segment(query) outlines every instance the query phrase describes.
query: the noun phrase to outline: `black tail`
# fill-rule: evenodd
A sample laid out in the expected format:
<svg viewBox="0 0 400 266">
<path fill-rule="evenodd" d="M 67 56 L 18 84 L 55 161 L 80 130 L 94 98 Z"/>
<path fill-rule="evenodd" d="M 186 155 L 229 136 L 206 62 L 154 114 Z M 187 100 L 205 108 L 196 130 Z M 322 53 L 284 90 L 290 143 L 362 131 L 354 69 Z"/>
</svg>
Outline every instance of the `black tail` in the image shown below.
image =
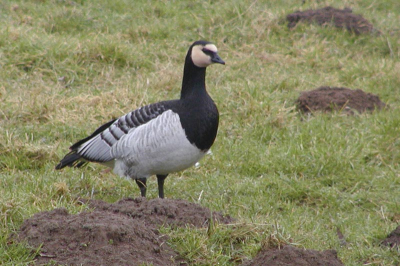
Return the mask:
<svg viewBox="0 0 400 266">
<path fill-rule="evenodd" d="M 66 155 L 60 162 L 60 163 L 56 165 L 55 169 L 58 170 L 63 168 L 67 166 L 71 167 L 75 167 L 79 168 L 89 162 L 85 161 L 83 161 L 80 155 L 75 152 L 77 151 L 72 151 Z"/>
<path fill-rule="evenodd" d="M 91 139 L 95 137 L 102 132 L 116 121 L 116 119 L 114 119 L 104 124 L 97 129 L 93 133 L 93 134 L 77 142 L 70 147 L 71 152 L 70 152 L 61 160 L 59 164 L 56 165 L 55 169 L 58 170 L 63 168 L 67 166 L 71 167 L 75 167 L 78 168 L 83 166 L 89 162 L 76 153 L 80 146 Z"/>
</svg>

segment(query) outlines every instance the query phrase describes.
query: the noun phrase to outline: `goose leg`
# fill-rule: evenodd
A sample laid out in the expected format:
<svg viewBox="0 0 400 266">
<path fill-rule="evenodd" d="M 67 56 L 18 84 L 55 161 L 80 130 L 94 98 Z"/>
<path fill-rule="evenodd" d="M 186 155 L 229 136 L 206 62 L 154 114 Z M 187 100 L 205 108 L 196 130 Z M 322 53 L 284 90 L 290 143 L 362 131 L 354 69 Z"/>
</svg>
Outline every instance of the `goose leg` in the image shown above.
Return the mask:
<svg viewBox="0 0 400 266">
<path fill-rule="evenodd" d="M 164 182 L 166 178 L 169 175 L 157 175 L 158 186 L 159 194 L 159 198 L 164 198 Z"/>
<path fill-rule="evenodd" d="M 147 188 L 146 183 L 147 179 L 145 178 L 139 178 L 135 179 L 135 180 L 140 189 L 141 195 L 142 197 L 146 197 L 146 190 Z"/>
</svg>

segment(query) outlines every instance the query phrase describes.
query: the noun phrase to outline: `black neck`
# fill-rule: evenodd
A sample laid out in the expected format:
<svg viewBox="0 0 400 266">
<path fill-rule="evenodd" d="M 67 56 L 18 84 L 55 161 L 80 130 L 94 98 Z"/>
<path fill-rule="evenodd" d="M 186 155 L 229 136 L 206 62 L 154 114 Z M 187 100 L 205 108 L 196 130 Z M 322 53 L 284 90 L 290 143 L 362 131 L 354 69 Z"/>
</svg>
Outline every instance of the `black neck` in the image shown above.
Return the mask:
<svg viewBox="0 0 400 266">
<path fill-rule="evenodd" d="M 200 68 L 194 65 L 190 57 L 187 57 L 185 63 L 183 79 L 182 83 L 181 98 L 182 99 L 193 96 L 198 97 L 202 95 L 207 94 L 205 84 L 206 68 Z"/>
</svg>

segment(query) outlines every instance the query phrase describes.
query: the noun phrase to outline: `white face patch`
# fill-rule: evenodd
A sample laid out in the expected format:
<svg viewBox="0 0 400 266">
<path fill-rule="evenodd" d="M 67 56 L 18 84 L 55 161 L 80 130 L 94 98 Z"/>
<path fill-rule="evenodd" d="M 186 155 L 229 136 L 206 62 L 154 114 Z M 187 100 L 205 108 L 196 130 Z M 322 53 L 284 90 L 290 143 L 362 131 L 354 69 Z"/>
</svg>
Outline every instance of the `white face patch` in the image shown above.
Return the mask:
<svg viewBox="0 0 400 266">
<path fill-rule="evenodd" d="M 216 53 L 217 51 L 217 47 L 213 44 L 209 44 L 205 45 L 205 47 L 206 49 Z"/>
<path fill-rule="evenodd" d="M 212 64 L 211 57 L 203 52 L 202 50 L 205 48 L 206 49 L 213 52 L 217 52 L 217 47 L 213 44 L 208 44 L 204 46 L 200 45 L 197 45 L 192 48 L 192 50 L 191 57 L 194 64 L 198 67 L 206 67 Z"/>
</svg>

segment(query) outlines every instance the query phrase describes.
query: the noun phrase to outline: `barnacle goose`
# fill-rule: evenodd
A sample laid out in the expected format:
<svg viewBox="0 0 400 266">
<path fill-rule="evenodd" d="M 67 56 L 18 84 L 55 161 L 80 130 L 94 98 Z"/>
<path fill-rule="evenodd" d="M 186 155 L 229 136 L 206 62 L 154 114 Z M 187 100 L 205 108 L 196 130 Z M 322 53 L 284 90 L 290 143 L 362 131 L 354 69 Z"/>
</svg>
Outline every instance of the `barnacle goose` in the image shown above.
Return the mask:
<svg viewBox="0 0 400 266">
<path fill-rule="evenodd" d="M 149 176 L 156 175 L 158 182 L 159 197 L 164 198 L 164 181 L 169 173 L 180 171 L 192 166 L 202 158 L 213 144 L 217 134 L 219 119 L 218 109 L 206 90 L 205 81 L 206 67 L 214 63 L 226 64 L 217 53 L 217 47 L 212 43 L 205 41 L 196 41 L 189 48 L 185 61 L 181 93 L 180 99 L 158 102 L 139 108 L 101 126 L 89 136 L 79 141 L 70 147 L 70 151 L 55 168 L 61 169 L 67 166 L 72 167 L 80 167 L 89 162 L 96 162 L 112 168 L 116 174 L 134 179 L 141 190 L 141 196 L 146 197 L 146 181 Z"/>
</svg>

